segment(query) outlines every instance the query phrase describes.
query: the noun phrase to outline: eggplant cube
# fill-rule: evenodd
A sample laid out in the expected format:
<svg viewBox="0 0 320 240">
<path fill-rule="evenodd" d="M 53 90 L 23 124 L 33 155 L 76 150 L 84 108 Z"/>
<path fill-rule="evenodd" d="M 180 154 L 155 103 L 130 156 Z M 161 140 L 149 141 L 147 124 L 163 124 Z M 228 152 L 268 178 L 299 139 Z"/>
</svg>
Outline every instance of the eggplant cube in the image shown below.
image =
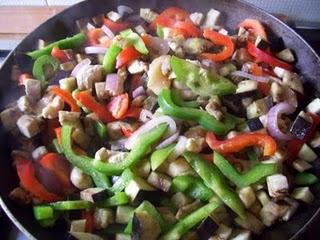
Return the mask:
<svg viewBox="0 0 320 240">
<path fill-rule="evenodd" d="M 267 177 L 267 181 L 268 191 L 270 196 L 276 198 L 281 198 L 287 195 L 289 186 L 287 178 L 284 175 L 280 174 L 275 174 Z"/>
<path fill-rule="evenodd" d="M 211 217 L 207 217 L 206 219 L 202 221 L 202 222 L 198 227 L 196 231 L 199 237 L 199 239 L 209 239 L 214 233 L 218 228 L 220 226 L 216 224 Z"/>
<path fill-rule="evenodd" d="M 154 172 L 151 172 L 149 176 L 148 177 L 147 182 L 151 185 L 165 192 L 168 192 L 170 189 L 171 185 L 171 181 L 170 177 L 167 176 L 163 174 Z"/>
<path fill-rule="evenodd" d="M 317 157 L 316 153 L 306 144 L 304 144 L 300 150 L 298 154 L 298 156 L 299 158 L 308 162 L 313 162 Z"/>
<path fill-rule="evenodd" d="M 306 110 L 308 112 L 314 113 L 315 114 L 320 115 L 320 98 L 317 98 L 315 99 L 307 105 Z"/>
<path fill-rule="evenodd" d="M 139 198 L 142 198 L 142 195 L 145 195 L 150 193 L 150 191 L 155 191 L 155 189 L 147 183 L 144 179 L 137 177 L 130 181 L 130 182 L 125 189 L 125 193 L 127 194 L 133 204 L 138 204 L 140 200 Z"/>
<path fill-rule="evenodd" d="M 299 139 L 303 140 L 307 134 L 310 130 L 312 126 L 312 123 L 311 123 L 304 118 L 298 115 L 294 122 L 291 128 L 290 129 L 290 133 L 295 136 Z"/>
<path fill-rule="evenodd" d="M 320 146 L 320 133 L 318 132 L 316 132 L 315 136 L 311 139 L 310 144 L 311 147 L 315 148 L 319 148 Z"/>
<path fill-rule="evenodd" d="M 309 187 L 301 187 L 294 189 L 292 193 L 292 197 L 296 199 L 304 202 L 310 204 L 313 202 L 314 198 L 314 196 L 310 190 Z"/>
<path fill-rule="evenodd" d="M 264 126 L 259 117 L 255 117 L 257 118 L 248 119 L 247 124 L 250 130 L 252 131 L 256 131 L 264 128 Z"/>
<path fill-rule="evenodd" d="M 159 224 L 147 213 L 147 212 L 143 211 L 138 213 L 134 213 L 132 224 L 132 240 L 156 240 L 158 237 L 161 231 Z"/>
</svg>

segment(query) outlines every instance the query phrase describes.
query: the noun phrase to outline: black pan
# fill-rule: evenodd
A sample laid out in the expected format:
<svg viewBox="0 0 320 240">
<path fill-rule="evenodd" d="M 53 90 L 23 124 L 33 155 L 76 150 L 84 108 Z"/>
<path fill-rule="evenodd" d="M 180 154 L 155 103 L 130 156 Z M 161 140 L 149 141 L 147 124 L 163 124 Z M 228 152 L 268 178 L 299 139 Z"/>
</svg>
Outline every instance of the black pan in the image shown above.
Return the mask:
<svg viewBox="0 0 320 240">
<path fill-rule="evenodd" d="M 230 29 L 235 29 L 237 24 L 242 20 L 246 18 L 253 18 L 258 19 L 265 23 L 272 31 L 276 35 L 282 37 L 287 47 L 294 49 L 298 59 L 297 67 L 304 78 L 307 94 L 310 98 L 315 96 L 319 96 L 320 86 L 320 59 L 307 43 L 291 29 L 279 20 L 264 11 L 246 3 L 234 0 L 162 0 L 87 0 L 69 8 L 61 13 L 48 20 L 25 38 L 19 45 L 14 52 L 9 55 L 0 72 L 0 109 L 3 110 L 7 104 L 17 98 L 19 90 L 10 79 L 12 67 L 15 62 L 24 62 L 25 59 L 19 55 L 21 53 L 34 48 L 37 41 L 40 38 L 51 41 L 70 35 L 78 31 L 75 25 L 76 20 L 81 18 L 93 16 L 114 9 L 121 4 L 127 5 L 137 10 L 141 7 L 148 7 L 160 11 L 169 6 L 179 6 L 184 8 L 191 12 L 196 10 L 203 12 L 207 12 L 209 8 L 213 7 L 223 13 L 222 20 L 223 25 Z M 13 203 L 8 197 L 8 193 L 18 184 L 16 174 L 11 165 L 10 154 L 11 146 L 9 136 L 4 133 L 3 129 L 0 129 L 0 144 L 1 148 L 0 175 L 0 204 L 9 217 L 26 236 L 31 239 L 63 239 L 66 231 L 64 224 L 60 224 L 52 229 L 43 229 L 36 223 L 32 215 L 31 208 L 26 208 L 20 207 Z M 320 194 L 318 193 L 315 201 L 311 206 L 301 207 L 299 212 L 287 223 L 280 223 L 273 227 L 266 230 L 260 237 L 262 239 L 293 239 L 300 235 L 307 226 L 319 215 L 320 209 Z M 30 67 L 27 63 L 23 65 L 26 68 Z"/>
</svg>

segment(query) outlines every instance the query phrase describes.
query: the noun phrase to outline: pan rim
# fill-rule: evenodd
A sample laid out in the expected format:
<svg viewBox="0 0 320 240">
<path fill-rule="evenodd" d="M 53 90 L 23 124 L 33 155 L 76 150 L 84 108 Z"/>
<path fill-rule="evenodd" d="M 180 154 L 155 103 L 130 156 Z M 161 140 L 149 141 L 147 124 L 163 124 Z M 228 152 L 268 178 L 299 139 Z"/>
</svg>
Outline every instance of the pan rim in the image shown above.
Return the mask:
<svg viewBox="0 0 320 240">
<path fill-rule="evenodd" d="M 238 2 L 245 6 L 258 11 L 274 21 L 279 24 L 287 30 L 285 31 L 289 31 L 305 45 L 309 49 L 316 59 L 320 62 L 320 57 L 305 39 L 289 26 L 279 19 L 270 13 L 263 9 L 243 0 L 234 0 L 231 2 Z M 34 29 L 22 39 L 20 43 L 10 52 L 4 60 L 2 65 L 0 68 L 0 72 L 8 60 L 20 46 L 28 36 L 54 18 L 59 18 L 60 15 L 64 15 L 66 12 L 70 11 L 70 9 L 79 7 L 82 5 L 90 4 L 90 0 L 86 0 L 70 6 L 65 9 L 59 13 L 51 17 L 42 23 Z M 20 223 L 17 219 L 12 211 L 10 210 L 5 202 L 4 197 L 0 195 L 0 206 L 10 220 L 18 229 L 20 231 L 29 239 L 36 240 L 37 238 Z M 305 224 L 298 231 L 291 236 L 288 240 L 293 240 L 295 239 L 307 230 L 307 229 L 314 221 L 320 214 L 320 205 L 315 212 Z"/>
</svg>

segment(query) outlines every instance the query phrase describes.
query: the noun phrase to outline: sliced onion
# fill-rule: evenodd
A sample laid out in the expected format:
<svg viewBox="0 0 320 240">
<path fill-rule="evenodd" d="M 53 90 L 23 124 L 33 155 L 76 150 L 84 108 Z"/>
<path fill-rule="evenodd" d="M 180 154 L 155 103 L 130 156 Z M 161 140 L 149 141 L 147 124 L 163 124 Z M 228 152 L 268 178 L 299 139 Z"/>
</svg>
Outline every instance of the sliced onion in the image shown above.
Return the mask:
<svg viewBox="0 0 320 240">
<path fill-rule="evenodd" d="M 157 144 L 156 149 L 159 149 L 167 147 L 169 145 L 174 142 L 178 139 L 180 133 L 178 132 L 176 132 L 176 133 L 167 138 L 158 145 Z"/>
<path fill-rule="evenodd" d="M 139 120 L 142 122 L 146 122 L 152 119 L 153 117 L 153 115 L 151 111 L 144 109 L 142 109 L 140 113 Z"/>
<path fill-rule="evenodd" d="M 278 119 L 281 114 L 290 114 L 294 112 L 296 110 L 293 106 L 286 102 L 282 102 L 272 107 L 268 113 L 267 126 L 268 131 L 271 136 L 279 140 L 289 140 L 293 138 L 290 134 L 286 134 L 282 132 L 279 128 L 278 123 Z"/>
<path fill-rule="evenodd" d="M 86 54 L 105 54 L 107 50 L 107 48 L 106 47 L 94 46 L 88 46 L 87 48 L 86 46 L 84 50 Z"/>
<path fill-rule="evenodd" d="M 260 82 L 269 82 L 270 79 L 268 77 L 256 76 L 243 71 L 235 71 L 230 74 L 233 76 L 238 77 L 242 77 L 248 79 L 254 80 Z"/>
<path fill-rule="evenodd" d="M 125 144 L 125 147 L 128 149 L 132 149 L 132 148 L 136 143 L 137 138 L 141 135 L 146 133 L 150 131 L 162 123 L 167 123 L 169 126 L 169 133 L 170 135 L 175 133 L 177 131 L 177 127 L 175 121 L 171 118 L 167 116 L 161 116 L 159 117 L 153 118 L 149 121 L 147 122 L 139 128 L 130 136 Z"/>
<path fill-rule="evenodd" d="M 167 53 L 171 50 L 170 49 L 169 45 L 167 41 L 162 39 L 158 37 L 150 37 L 150 43 L 148 45 L 156 55 L 160 55 L 158 56 L 169 54 Z"/>
<path fill-rule="evenodd" d="M 182 136 L 181 135 L 178 139 L 178 141 L 173 152 L 170 155 L 168 159 L 169 161 L 173 161 L 179 157 L 179 156 L 183 154 L 186 149 L 187 139 L 186 137 Z"/>
<path fill-rule="evenodd" d="M 85 59 L 84 59 L 76 65 L 71 73 L 72 78 L 73 77 L 77 77 L 78 74 L 83 68 L 84 67 L 91 64 L 91 60 L 87 58 Z"/>
<path fill-rule="evenodd" d="M 120 92 L 119 91 L 119 84 L 118 75 L 114 73 L 115 74 L 108 74 L 106 77 L 106 81 L 105 90 L 110 91 L 116 93 Z"/>
<path fill-rule="evenodd" d="M 145 93 L 145 91 L 143 87 L 144 86 L 139 86 L 139 87 L 135 89 L 132 93 L 132 97 L 135 98 Z"/>
<path fill-rule="evenodd" d="M 104 24 L 101 28 L 102 31 L 106 34 L 109 39 L 113 39 L 115 36 L 113 32 L 112 32 L 110 28 L 109 28 L 105 25 Z"/>
<path fill-rule="evenodd" d="M 117 8 L 118 12 L 121 17 L 123 17 L 125 13 L 131 14 L 132 12 L 133 14 L 133 9 L 127 6 L 123 5 L 119 5 Z"/>
</svg>

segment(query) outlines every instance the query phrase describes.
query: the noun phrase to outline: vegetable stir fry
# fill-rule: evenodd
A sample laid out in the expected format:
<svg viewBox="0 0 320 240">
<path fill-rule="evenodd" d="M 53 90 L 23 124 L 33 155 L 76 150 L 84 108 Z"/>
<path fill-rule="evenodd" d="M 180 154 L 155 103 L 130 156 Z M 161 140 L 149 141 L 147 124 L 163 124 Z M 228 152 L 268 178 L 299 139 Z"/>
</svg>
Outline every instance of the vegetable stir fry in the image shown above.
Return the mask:
<svg viewBox="0 0 320 240">
<path fill-rule="evenodd" d="M 239 19 L 238 29 L 224 29 L 219 19 L 221 13 L 213 8 L 206 13 L 196 12 L 190 13 L 179 7 L 170 7 L 159 13 L 151 9 L 141 8 L 138 18 L 128 6 L 119 6 L 116 10 L 94 17 L 85 27 L 82 20 L 80 32 L 76 35 L 47 44 L 40 48 L 26 53 L 33 63 L 33 68 L 21 73 L 18 84 L 26 93 L 1 113 L 2 126 L 18 141 L 17 148 L 12 151 L 12 158 L 20 183 L 9 195 L 18 203 L 32 205 L 35 218 L 42 227 L 51 228 L 58 220 L 66 219 L 70 225 L 69 234 L 78 239 L 104 239 L 109 236 L 118 239 L 164 240 L 185 239 L 246 239 L 261 234 L 264 229 L 280 221 L 289 221 L 301 204 L 311 204 L 319 182 L 319 158 L 316 151 L 320 146 L 320 99 L 316 98 L 303 108 L 301 103 L 304 96 L 303 84 L 294 66 L 295 56 L 292 50 L 270 37 L 263 24 L 255 19 Z M 81 214 L 68 214 L 72 211 Z"/>
</svg>

